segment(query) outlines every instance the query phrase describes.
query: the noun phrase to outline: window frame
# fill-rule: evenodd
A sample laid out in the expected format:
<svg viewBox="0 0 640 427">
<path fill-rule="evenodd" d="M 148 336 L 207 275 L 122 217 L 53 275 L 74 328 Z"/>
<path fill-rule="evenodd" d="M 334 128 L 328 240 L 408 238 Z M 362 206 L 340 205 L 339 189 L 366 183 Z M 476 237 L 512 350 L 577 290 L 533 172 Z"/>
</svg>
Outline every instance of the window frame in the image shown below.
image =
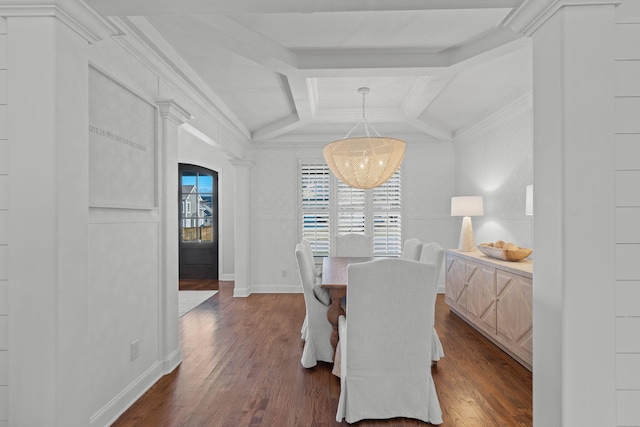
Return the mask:
<svg viewBox="0 0 640 427">
<path fill-rule="evenodd" d="M 339 216 L 340 212 L 338 201 L 339 191 L 341 184 L 337 178 L 329 170 L 329 219 L 328 223 L 329 233 L 329 246 L 328 253 L 320 253 L 313 251 L 314 257 L 324 257 L 332 254 L 340 224 Z M 298 209 L 297 221 L 298 233 L 298 242 L 304 237 L 303 224 L 303 218 L 305 211 L 303 208 L 302 182 L 304 165 L 321 164 L 328 169 L 324 159 L 312 158 L 298 158 L 297 176 L 296 183 L 296 197 Z M 374 247 L 375 249 L 374 225 L 376 210 L 374 206 L 374 193 L 375 189 L 364 190 L 364 233 L 374 237 Z M 398 169 L 400 174 L 399 193 L 399 208 L 395 209 L 380 211 L 377 212 L 397 212 L 400 224 L 398 248 L 396 253 L 389 253 L 389 252 L 374 254 L 374 256 L 381 257 L 400 257 L 401 253 L 403 237 L 403 223 L 402 221 L 404 208 L 402 201 L 402 186 L 404 172 L 402 164 Z M 312 241 L 312 249 L 314 246 Z"/>
</svg>

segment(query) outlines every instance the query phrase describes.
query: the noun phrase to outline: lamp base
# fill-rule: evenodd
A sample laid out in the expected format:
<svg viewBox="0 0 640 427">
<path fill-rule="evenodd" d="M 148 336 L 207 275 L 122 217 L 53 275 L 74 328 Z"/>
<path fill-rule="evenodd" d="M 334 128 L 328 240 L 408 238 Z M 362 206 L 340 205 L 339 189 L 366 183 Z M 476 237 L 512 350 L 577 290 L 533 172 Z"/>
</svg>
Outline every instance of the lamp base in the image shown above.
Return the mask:
<svg viewBox="0 0 640 427">
<path fill-rule="evenodd" d="M 460 235 L 458 250 L 465 252 L 470 252 L 475 250 L 475 246 L 472 225 L 470 216 L 465 216 L 463 219 Z"/>
</svg>

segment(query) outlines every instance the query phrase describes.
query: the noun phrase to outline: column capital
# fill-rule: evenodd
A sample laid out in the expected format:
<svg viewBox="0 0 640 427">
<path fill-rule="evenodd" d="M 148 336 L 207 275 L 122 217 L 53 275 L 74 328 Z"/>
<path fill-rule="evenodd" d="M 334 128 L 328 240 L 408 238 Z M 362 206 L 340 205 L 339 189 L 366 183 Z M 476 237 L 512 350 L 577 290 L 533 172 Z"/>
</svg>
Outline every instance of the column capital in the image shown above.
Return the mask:
<svg viewBox="0 0 640 427">
<path fill-rule="evenodd" d="M 156 105 L 158 105 L 160 113 L 162 117 L 171 121 L 178 125 L 182 124 L 193 117 L 188 111 L 173 100 L 169 99 L 164 99 L 162 100 L 156 100 Z"/>
<path fill-rule="evenodd" d="M 69 27 L 90 43 L 94 43 L 119 33 L 118 29 L 111 23 L 101 16 L 84 2 L 75 0 L 0 0 L 0 17 L 54 17 Z"/>
<path fill-rule="evenodd" d="M 234 166 L 239 167 L 237 166 L 243 167 L 250 168 L 255 165 L 254 161 L 250 159 L 234 158 L 235 159 L 230 159 L 229 162 Z"/>
<path fill-rule="evenodd" d="M 622 0 L 525 0 L 525 2 L 510 16 L 502 23 L 503 27 L 509 28 L 518 33 L 528 36 L 532 35 L 534 32 L 561 9 L 565 7 L 580 6 L 603 6 L 605 5 L 616 6 L 622 3 Z"/>
</svg>

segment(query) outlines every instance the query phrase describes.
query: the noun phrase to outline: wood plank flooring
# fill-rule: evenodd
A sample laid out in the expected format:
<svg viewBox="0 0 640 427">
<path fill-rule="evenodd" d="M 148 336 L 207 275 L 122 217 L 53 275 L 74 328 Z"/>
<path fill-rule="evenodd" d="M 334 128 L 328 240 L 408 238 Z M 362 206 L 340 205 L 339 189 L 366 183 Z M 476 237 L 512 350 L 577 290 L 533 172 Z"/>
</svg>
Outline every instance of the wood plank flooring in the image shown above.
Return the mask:
<svg viewBox="0 0 640 427">
<path fill-rule="evenodd" d="M 115 422 L 112 426 L 171 427 L 309 427 L 348 425 L 334 421 L 340 390 L 339 379 L 331 374 L 331 364 L 322 363 L 311 369 L 304 369 L 300 363 L 303 344 L 300 338 L 300 329 L 305 313 L 303 294 L 258 294 L 243 298 L 233 298 L 233 282 L 219 282 L 219 293 L 180 319 L 180 334 L 183 362 L 175 371 L 161 379 Z M 442 295 L 438 295 L 436 311 L 436 326 L 446 354 L 432 372 L 443 414 L 443 426 L 478 427 L 501 427 L 532 426 L 532 374 L 449 311 Z M 386 420 L 366 420 L 353 424 L 359 426 L 425 426 L 430 425 L 410 418 Z"/>
<path fill-rule="evenodd" d="M 180 279 L 179 284 L 179 290 L 219 290 L 219 281 L 216 279 Z"/>
</svg>

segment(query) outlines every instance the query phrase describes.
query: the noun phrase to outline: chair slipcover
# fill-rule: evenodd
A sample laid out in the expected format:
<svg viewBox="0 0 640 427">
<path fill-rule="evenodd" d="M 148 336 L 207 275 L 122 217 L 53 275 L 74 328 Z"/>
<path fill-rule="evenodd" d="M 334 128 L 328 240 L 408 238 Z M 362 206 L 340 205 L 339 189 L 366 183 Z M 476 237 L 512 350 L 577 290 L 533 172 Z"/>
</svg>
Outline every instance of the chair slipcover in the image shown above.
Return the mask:
<svg viewBox="0 0 640 427">
<path fill-rule="evenodd" d="M 305 238 L 301 238 L 301 242 L 307 251 L 313 262 L 314 268 L 314 276 L 318 278 L 321 278 L 322 272 L 322 268 L 316 265 L 315 266 L 315 261 L 313 259 L 313 252 L 310 241 Z"/>
<path fill-rule="evenodd" d="M 301 363 L 306 369 L 316 365 L 318 361 L 333 362 L 333 348 L 330 342 L 330 338 L 332 331 L 332 327 L 327 318 L 327 311 L 328 307 L 319 301 L 315 296 L 313 292 L 314 280 L 313 265 L 306 254 L 303 245 L 299 243 L 296 246 L 295 252 L 303 290 L 306 310 L 306 332 L 302 333 L 305 340 Z"/>
<path fill-rule="evenodd" d="M 328 290 L 321 287 L 322 282 L 321 277 L 322 269 L 315 265 L 313 254 L 310 243 L 306 238 L 302 238 L 301 242 L 305 252 L 305 256 L 307 256 L 313 268 L 314 276 L 314 281 L 313 290 L 314 294 L 318 300 L 327 306 L 330 306 L 330 295 Z M 301 338 L 306 340 L 307 328 L 307 324 L 308 322 L 306 314 L 301 329 Z"/>
<path fill-rule="evenodd" d="M 420 259 L 420 261 L 423 262 L 435 264 L 436 268 L 436 285 L 433 291 L 437 293 L 437 289 L 444 260 L 444 250 L 441 246 L 434 242 L 423 244 Z M 445 356 L 443 348 L 437 332 L 434 327 L 432 337 L 432 361 L 436 362 Z M 434 317 L 435 315 L 435 309 L 434 311 Z"/>
<path fill-rule="evenodd" d="M 403 259 L 418 261 L 420 260 L 422 245 L 418 238 L 412 238 L 407 240 L 406 240 L 403 246 L 401 257 Z"/>
<path fill-rule="evenodd" d="M 339 423 L 344 418 L 350 423 L 363 419 L 385 419 L 399 417 L 408 417 L 436 424 L 442 423 L 442 414 L 431 373 L 431 336 L 433 329 L 433 313 L 435 302 L 435 265 L 400 259 L 382 259 L 348 266 L 347 317 L 341 316 L 339 322 L 341 357 L 341 390 L 336 418 Z"/>
<path fill-rule="evenodd" d="M 336 237 L 336 242 L 334 256 L 347 257 L 373 257 L 373 245 L 371 236 L 359 234 L 351 233 L 350 234 L 340 235 Z"/>
</svg>

